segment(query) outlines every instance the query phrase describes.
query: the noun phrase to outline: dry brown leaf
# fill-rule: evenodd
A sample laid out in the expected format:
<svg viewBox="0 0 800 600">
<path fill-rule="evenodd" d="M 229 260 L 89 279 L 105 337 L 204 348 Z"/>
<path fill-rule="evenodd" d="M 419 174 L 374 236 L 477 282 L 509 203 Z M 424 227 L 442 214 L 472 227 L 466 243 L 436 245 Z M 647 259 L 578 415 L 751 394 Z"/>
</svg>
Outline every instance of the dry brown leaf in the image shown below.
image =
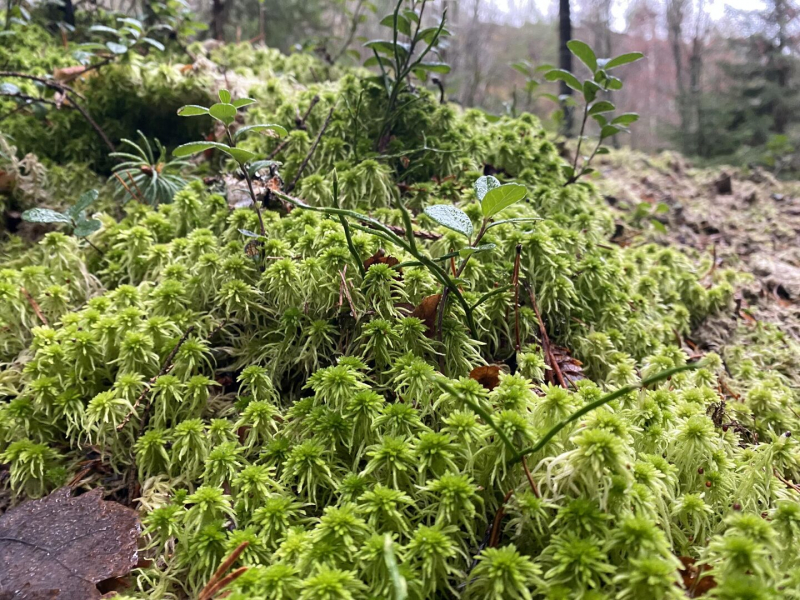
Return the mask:
<svg viewBox="0 0 800 600">
<path fill-rule="evenodd" d="M 582 366 L 582 362 L 572 356 L 568 348 L 555 345 L 551 345 L 551 353 L 566 383 L 572 385 L 585 378 Z"/>
<path fill-rule="evenodd" d="M 499 377 L 501 370 L 501 366 L 497 365 L 490 365 L 486 366 L 480 366 L 471 370 L 469 377 L 479 382 L 484 387 L 490 391 L 499 385 Z"/>
<path fill-rule="evenodd" d="M 396 258 L 386 254 L 384 249 L 379 248 L 377 252 L 372 256 L 364 261 L 364 266 L 366 270 L 375 264 L 386 264 L 391 267 L 398 265 L 400 261 Z"/>
<path fill-rule="evenodd" d="M 441 299 L 441 294 L 436 294 L 425 297 L 412 313 L 412 316 L 420 319 L 426 324 L 428 336 L 432 336 L 435 330 L 437 310 Z"/>
<path fill-rule="evenodd" d="M 138 539 L 141 529 L 137 512 L 118 503 L 103 500 L 103 490 L 99 488 L 73 498 L 70 488 L 62 488 L 44 498 L 26 502 L 10 510 L 0 518 L 0 599 L 29 600 L 37 599 L 88 600 L 102 598 L 96 584 L 128 574 L 138 564 Z"/>
<path fill-rule="evenodd" d="M 679 559 L 683 566 L 680 570 L 684 586 L 690 598 L 696 598 L 704 595 L 709 591 L 717 586 L 714 577 L 706 574 L 711 568 L 709 565 L 696 566 L 696 559 L 682 555 Z"/>
</svg>

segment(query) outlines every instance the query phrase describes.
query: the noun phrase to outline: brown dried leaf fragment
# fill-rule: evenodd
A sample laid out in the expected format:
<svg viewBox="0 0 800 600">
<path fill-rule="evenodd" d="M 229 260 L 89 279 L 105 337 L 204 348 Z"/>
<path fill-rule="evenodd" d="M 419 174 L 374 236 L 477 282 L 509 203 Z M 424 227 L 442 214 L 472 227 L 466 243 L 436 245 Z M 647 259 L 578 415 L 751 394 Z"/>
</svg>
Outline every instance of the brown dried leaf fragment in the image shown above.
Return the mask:
<svg viewBox="0 0 800 600">
<path fill-rule="evenodd" d="M 686 556 L 682 556 L 678 558 L 682 564 L 680 571 L 683 580 L 684 586 L 687 591 L 688 597 L 695 598 L 702 596 L 717 586 L 714 577 L 706 574 L 711 569 L 710 565 L 696 566 L 696 559 Z"/>
<path fill-rule="evenodd" d="M 96 585 L 106 580 L 124 576 L 138 565 L 138 540 L 142 527 L 136 512 L 117 503 L 103 500 L 103 490 L 99 488 L 73 498 L 70 488 L 62 488 L 41 499 L 29 501 L 6 512 L 0 519 L 0 599 L 28 600 L 59 599 L 67 600 L 78 599 L 86 600 L 102 598 Z"/>
<path fill-rule="evenodd" d="M 377 252 L 372 256 L 364 261 L 365 271 L 375 264 L 386 264 L 390 267 L 397 265 L 400 261 L 394 257 L 386 254 L 385 249 L 379 248 Z"/>
<path fill-rule="evenodd" d="M 418 318 L 424 322 L 427 328 L 427 336 L 432 337 L 435 331 L 435 324 L 438 306 L 441 299 L 441 294 L 436 294 L 425 297 L 413 311 L 411 316 Z"/>
<path fill-rule="evenodd" d="M 480 366 L 475 368 L 470 371 L 469 377 L 479 382 L 484 387 L 490 391 L 499 385 L 499 378 L 501 371 L 501 366 L 497 365 L 489 365 L 487 366 Z"/>
<path fill-rule="evenodd" d="M 551 354 L 561 373 L 565 381 L 569 384 L 574 386 L 579 381 L 586 378 L 583 371 L 582 362 L 572 356 L 569 349 L 553 344 L 550 348 Z"/>
</svg>

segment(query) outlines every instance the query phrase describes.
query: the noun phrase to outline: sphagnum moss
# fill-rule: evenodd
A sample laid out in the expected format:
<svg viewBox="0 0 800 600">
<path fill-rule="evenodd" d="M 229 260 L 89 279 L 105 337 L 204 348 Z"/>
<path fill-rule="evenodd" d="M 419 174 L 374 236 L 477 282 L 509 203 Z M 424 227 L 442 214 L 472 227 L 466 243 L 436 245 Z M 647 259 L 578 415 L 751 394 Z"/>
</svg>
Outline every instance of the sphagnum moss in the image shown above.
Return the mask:
<svg viewBox="0 0 800 600">
<path fill-rule="evenodd" d="M 675 343 L 711 312 L 725 310 L 732 297 L 731 273 L 715 272 L 709 288 L 693 262 L 678 250 L 651 245 L 623 248 L 607 245 L 614 219 L 589 184 L 569 185 L 555 147 L 532 115 L 492 122 L 481 112 L 439 105 L 426 91 L 398 116 L 383 156 L 372 152 L 385 115 L 386 101 L 374 84 L 351 75 L 319 84 L 309 83 L 309 56 L 230 46 L 213 51 L 230 66 L 264 79 L 250 91 L 257 101 L 244 116 L 246 123 L 275 122 L 288 129 L 318 94 L 306 131 L 292 133 L 279 155 L 289 176 L 301 166 L 331 107 L 332 121 L 296 190 L 313 208 L 338 207 L 371 214 L 384 224 L 406 228 L 402 206 L 413 207 L 414 248 L 431 261 L 465 248 L 465 239 L 421 212 L 427 206 L 457 203 L 478 232 L 484 216 L 472 186 L 486 165 L 525 188 L 526 199 L 508 208 L 502 219 L 529 219 L 493 226 L 482 242 L 495 245 L 466 260 L 457 288 L 473 311 L 474 335 L 461 304 L 449 299 L 440 331 L 410 310 L 443 289 L 436 271 L 423 263 L 395 268 L 387 261 L 363 265 L 380 248 L 402 263 L 421 262 L 398 243 L 302 208 L 280 213 L 273 197 L 262 212 L 266 235 L 245 236 L 260 227 L 257 214 L 248 208 L 229 209 L 225 199 L 198 179 L 174 194 L 172 203 L 146 207 L 129 201 L 119 221 L 100 213 L 101 229 L 90 236 L 102 256 L 55 231 L 0 269 L 0 354 L 7 365 L 0 375 L 0 447 L 15 501 L 41 496 L 72 479 L 91 450 L 114 477 L 138 477 L 148 555 L 158 560 L 137 572 L 137 586 L 127 597 L 195 596 L 230 550 L 247 540 L 250 544 L 238 562 L 251 569 L 232 585 L 230 598 L 397 598 L 396 579 L 404 578 L 409 598 L 683 598 L 679 556 L 707 565 L 719 598 L 798 596 L 800 504 L 789 482 L 800 477 L 800 451 L 794 436 L 796 395 L 785 369 L 769 371 L 777 357 L 746 350 L 725 351 L 726 366 L 712 356 L 705 366 L 638 389 L 645 379 L 686 364 L 688 357 Z M 517 328 L 512 275 L 519 246 L 521 279 L 531 287 L 551 338 L 583 360 L 587 380 L 567 390 L 553 384 L 537 339 L 540 324 L 523 288 Z M 513 357 L 517 369 L 490 391 L 466 376 L 473 367 Z M 265 156 L 280 142 L 260 135 L 244 141 L 243 148 Z M 616 389 L 619 397 L 571 422 L 575 410 L 595 405 Z M 737 391 L 726 406 L 719 392 L 723 382 Z M 99 486 L 101 476 L 89 473 L 83 486 Z M 292 74 L 299 86 L 273 74 Z M 345 107 L 360 104 L 358 118 Z"/>
</svg>

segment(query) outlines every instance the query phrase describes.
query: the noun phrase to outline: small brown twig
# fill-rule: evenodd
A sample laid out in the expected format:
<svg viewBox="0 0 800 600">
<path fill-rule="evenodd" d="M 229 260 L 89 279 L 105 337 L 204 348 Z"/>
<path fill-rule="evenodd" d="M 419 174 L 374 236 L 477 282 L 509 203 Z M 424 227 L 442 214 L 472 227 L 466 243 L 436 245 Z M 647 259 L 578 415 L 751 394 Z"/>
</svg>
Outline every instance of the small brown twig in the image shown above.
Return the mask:
<svg viewBox="0 0 800 600">
<path fill-rule="evenodd" d="M 242 575 L 247 569 L 247 567 L 241 567 L 229 575 L 225 576 L 225 574 L 232 566 L 248 546 L 250 542 L 244 541 L 223 561 L 199 594 L 197 600 L 211 600 L 215 594 L 235 579 Z"/>
<path fill-rule="evenodd" d="M 499 536 L 500 526 L 505 513 L 505 506 L 514 492 L 512 488 L 506 494 L 494 518 L 491 531 L 489 543 L 489 547 L 496 547 L 499 540 Z"/>
<path fill-rule="evenodd" d="M 776 470 L 773 470 L 774 474 L 776 478 L 777 478 L 789 488 L 795 492 L 800 493 L 800 486 L 789 480 L 785 478 Z"/>
<path fill-rule="evenodd" d="M 301 164 L 293 180 L 286 189 L 286 193 L 290 193 L 294 188 L 301 177 L 303 172 L 319 144 L 321 139 L 329 125 L 335 109 L 335 104 L 330 110 L 322 126 L 319 131 L 317 136 L 308 153 Z"/>
<path fill-rule="evenodd" d="M 138 196 L 134 194 L 128 185 L 124 181 L 118 173 L 114 173 L 114 175 L 123 187 L 133 199 L 141 203 L 142 202 Z"/>
<path fill-rule="evenodd" d="M 20 287 L 21 292 L 37 316 L 40 320 L 45 326 L 50 326 L 46 318 L 43 314 L 40 307 L 36 301 L 24 287 Z"/>
<path fill-rule="evenodd" d="M 538 322 L 542 343 L 542 347 L 546 361 L 552 369 L 558 382 L 563 388 L 568 389 L 568 386 L 565 381 L 562 373 L 552 352 L 551 345 L 543 320 L 538 308 L 532 286 L 527 282 L 524 284 L 529 294 L 530 300 Z"/>
<path fill-rule="evenodd" d="M 515 323 L 515 349 L 518 353 L 521 349 L 520 330 L 519 279 L 522 245 L 518 243 L 515 250 L 515 258 L 512 281 L 514 288 L 514 301 Z"/>
<path fill-rule="evenodd" d="M 312 110 L 320 100 L 319 95 L 315 95 L 312 99 L 308 108 L 302 117 L 295 118 L 295 129 L 302 130 L 306 130 L 306 122 Z M 267 157 L 270 161 L 271 160 L 284 149 L 289 142 L 290 138 L 286 136 Z"/>
<path fill-rule="evenodd" d="M 521 463 L 522 463 L 525 474 L 528 480 L 530 486 L 533 493 L 536 498 L 540 498 L 541 497 L 537 486 L 533 479 L 532 475 L 528 467 L 525 457 L 522 457 Z"/>
<path fill-rule="evenodd" d="M 168 373 L 174 366 L 173 361 L 178 351 L 188 338 L 191 333 L 197 326 L 192 324 L 186 331 L 167 357 L 158 373 L 149 380 L 132 407 L 121 423 L 117 427 L 117 431 L 121 431 L 127 424 L 133 415 L 144 400 L 153 385 L 154 385 L 158 378 Z M 139 429 L 140 433 L 146 426 L 146 417 L 148 416 L 150 403 L 148 403 L 142 417 Z"/>
<path fill-rule="evenodd" d="M 126 174 L 131 183 L 134 187 L 136 189 L 137 193 L 141 199 L 144 199 L 144 195 L 135 180 L 132 176 L 130 172 L 131 171 L 126 171 Z"/>
<path fill-rule="evenodd" d="M 344 270 L 340 270 L 339 272 L 345 296 L 350 306 L 350 309 L 353 317 L 358 321 L 358 314 L 355 307 L 349 288 L 348 283 L 346 279 L 346 273 L 347 265 L 345 265 Z"/>
<path fill-rule="evenodd" d="M 105 144 L 113 153 L 117 150 L 103 130 L 93 119 L 85 109 L 73 98 L 67 96 L 72 105 L 79 111 L 84 118 L 92 127 Z"/>
</svg>

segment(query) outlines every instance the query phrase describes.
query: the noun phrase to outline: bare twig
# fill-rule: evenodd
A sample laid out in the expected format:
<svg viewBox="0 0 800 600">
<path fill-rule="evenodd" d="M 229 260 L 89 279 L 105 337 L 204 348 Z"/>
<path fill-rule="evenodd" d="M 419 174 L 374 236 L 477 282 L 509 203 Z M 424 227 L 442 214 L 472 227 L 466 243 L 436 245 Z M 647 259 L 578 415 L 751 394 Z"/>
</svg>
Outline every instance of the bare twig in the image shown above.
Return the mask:
<svg viewBox="0 0 800 600">
<path fill-rule="evenodd" d="M 532 477 L 532 475 L 528 467 L 525 457 L 521 460 L 525 474 L 530 486 L 533 493 L 536 498 L 540 498 L 541 497 L 537 486 Z"/>
<path fill-rule="evenodd" d="M 138 407 L 139 407 L 158 378 L 168 373 L 174 366 L 174 359 L 178 351 L 188 338 L 197 325 L 191 325 L 186 331 L 167 357 L 158 373 L 149 380 L 142 391 L 129 412 L 117 427 L 117 431 L 121 431 L 128 423 Z M 150 403 L 147 403 L 145 411 L 142 416 L 142 420 L 138 431 L 142 431 L 146 425 L 146 417 L 148 416 Z"/>
<path fill-rule="evenodd" d="M 93 119 L 88 113 L 75 99 L 68 96 L 69 99 L 72 104 L 81 114 L 84 118 L 93 128 L 101 139 L 112 152 L 116 151 L 115 147 L 103 130 Z"/>
<path fill-rule="evenodd" d="M 489 547 L 496 547 L 499 541 L 500 526 L 505 513 L 505 506 L 515 491 L 512 489 L 507 492 L 502 503 L 498 509 L 493 522 L 489 543 Z"/>
<path fill-rule="evenodd" d="M 36 301 L 24 287 L 20 287 L 21 293 L 22 293 L 37 316 L 40 320 L 45 326 L 50 326 L 46 318 L 43 314 L 40 307 Z"/>
<path fill-rule="evenodd" d="M 135 194 L 132 191 L 129 187 L 124 181 L 118 173 L 114 173 L 114 175 L 123 187 L 128 193 L 132 198 L 139 202 L 143 201 Z"/>
<path fill-rule="evenodd" d="M 520 332 L 520 324 L 519 285 L 520 261 L 521 259 L 522 245 L 518 243 L 515 250 L 515 260 L 512 281 L 514 288 L 514 301 L 515 323 L 515 349 L 518 353 L 521 349 Z"/>
<path fill-rule="evenodd" d="M 292 191 L 302 175 L 303 172 L 314 153 L 323 135 L 328 127 L 335 109 L 334 105 L 329 111 L 327 117 L 319 131 L 317 136 L 308 153 L 301 164 L 293 180 L 286 189 L 286 193 L 290 193 Z"/>
<path fill-rule="evenodd" d="M 296 118 L 295 123 L 295 128 L 299 130 L 306 130 L 306 122 L 312 110 L 320 100 L 319 95 L 315 95 L 312 99 L 307 110 L 301 118 Z M 270 161 L 272 159 L 284 149 L 289 142 L 290 138 L 286 136 L 267 157 Z"/>
<path fill-rule="evenodd" d="M 568 386 L 565 381 L 559 366 L 552 352 L 550 341 L 542 318 L 538 308 L 532 286 L 526 282 L 525 285 L 527 291 L 528 291 L 532 307 L 536 315 L 539 326 L 543 352 L 545 356 L 546 361 L 554 372 L 557 381 L 563 388 L 568 389 Z"/>
<path fill-rule="evenodd" d="M 9 77 L 26 79 L 38 82 L 52 89 L 69 92 L 80 98 L 85 100 L 84 96 L 77 92 L 71 87 L 55 80 L 23 73 L 8 71 L 0 71 L 0 77 Z"/>
<path fill-rule="evenodd" d="M 347 265 L 345 265 L 344 270 L 339 271 L 344 292 L 344 294 L 349 303 L 352 315 L 357 321 L 359 319 L 349 288 L 348 283 L 345 276 Z"/>
<path fill-rule="evenodd" d="M 197 600 L 210 600 L 219 591 L 246 571 L 248 567 L 241 567 L 227 576 L 224 575 L 232 566 L 248 546 L 250 542 L 244 541 L 235 549 L 231 553 L 222 563 L 214 573 L 208 582 L 200 592 Z"/>
</svg>

